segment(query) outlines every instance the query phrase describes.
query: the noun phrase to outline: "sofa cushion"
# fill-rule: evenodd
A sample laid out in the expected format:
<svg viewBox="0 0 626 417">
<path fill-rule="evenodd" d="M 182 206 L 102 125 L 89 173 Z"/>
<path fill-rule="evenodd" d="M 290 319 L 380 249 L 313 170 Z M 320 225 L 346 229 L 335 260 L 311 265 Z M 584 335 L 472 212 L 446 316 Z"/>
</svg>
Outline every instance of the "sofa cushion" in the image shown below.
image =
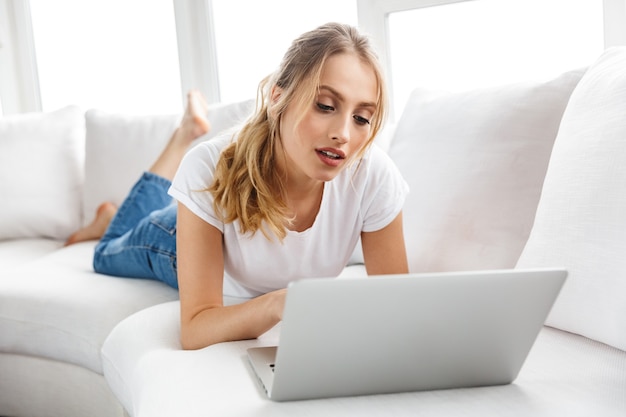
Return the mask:
<svg viewBox="0 0 626 417">
<path fill-rule="evenodd" d="M 29 263 L 62 247 L 63 243 L 62 241 L 43 238 L 33 238 L 31 239 L 17 239 L 0 241 L 0 274 L 3 275 L 10 269 L 17 268 L 29 264 Z"/>
<path fill-rule="evenodd" d="M 81 213 L 81 196 L 83 179 L 84 127 L 83 112 L 77 107 L 68 107 L 53 112 L 20 114 L 0 118 L 0 193 L 2 200 L 0 207 L 0 239 L 29 238 L 43 237 L 57 239 L 65 239 L 80 225 Z"/>
<path fill-rule="evenodd" d="M 574 91 L 563 118 L 548 170 L 532 233 L 518 263 L 520 268 L 550 265 L 563 266 L 569 270 L 569 277 L 547 321 L 549 325 L 580 334 L 626 350 L 626 196 L 626 47 L 607 50 L 589 70 Z"/>
<path fill-rule="evenodd" d="M 86 112 L 86 157 L 84 203 L 84 223 L 88 224 L 93 220 L 97 207 L 106 200 L 119 206 L 142 172 L 150 167 L 165 146 L 179 122 L 181 115 L 143 115 L 113 114 L 93 109 Z M 212 127 L 211 131 L 197 140 L 208 140 L 223 131 L 231 128 L 244 120 L 252 111 L 254 103 L 251 99 L 243 102 L 213 105 L 209 109 L 209 117 Z"/>
<path fill-rule="evenodd" d="M 81 243 L 60 249 L 23 267 L 0 274 L 0 352 L 52 359 L 81 366 L 97 373 L 102 373 L 100 350 L 105 339 L 113 328 L 126 317 L 149 306 L 178 299 L 178 292 L 164 284 L 156 281 L 112 277 L 94 273 L 91 264 L 95 241 Z"/>
<path fill-rule="evenodd" d="M 246 348 L 278 344 L 280 324 L 257 339 L 217 344 L 200 350 L 181 351 L 179 340 L 179 302 L 171 302 L 148 308 L 133 315 L 116 326 L 103 346 L 104 375 L 112 389 L 131 417 L 209 416 L 388 416 L 509 416 L 522 417 L 585 416 L 622 417 L 626 404 L 623 393 L 626 388 L 626 353 L 579 336 L 545 327 L 538 337 L 517 379 L 510 385 L 478 388 L 443 390 L 278 403 L 268 400 L 247 360 Z"/>
<path fill-rule="evenodd" d="M 548 82 L 529 82 L 455 93 L 436 92 L 418 89 L 413 92 L 399 121 L 389 152 L 412 189 L 403 209 L 404 229 L 410 270 L 415 272 L 509 268 L 514 267 L 530 232 L 547 165 L 562 114 L 571 93 L 584 71 L 579 70 L 566 73 Z"/>
</svg>

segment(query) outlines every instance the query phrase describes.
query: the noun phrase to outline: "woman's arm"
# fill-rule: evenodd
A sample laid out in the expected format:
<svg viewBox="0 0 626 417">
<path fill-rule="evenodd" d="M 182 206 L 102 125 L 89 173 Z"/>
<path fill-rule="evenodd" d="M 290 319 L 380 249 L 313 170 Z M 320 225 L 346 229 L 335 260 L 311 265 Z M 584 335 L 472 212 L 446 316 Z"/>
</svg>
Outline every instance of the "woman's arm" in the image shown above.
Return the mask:
<svg viewBox="0 0 626 417">
<path fill-rule="evenodd" d="M 388 225 L 383 229 L 373 232 L 362 232 L 361 239 L 365 264 L 368 275 L 395 274 L 408 273 L 408 265 L 403 233 L 402 218 L 402 212 L 400 212 L 396 218 Z"/>
<path fill-rule="evenodd" d="M 198 217 L 179 202 L 177 222 L 177 250 L 178 278 L 181 308 L 181 342 L 184 349 L 199 349 L 220 342 L 256 338 L 268 330 L 281 320 L 285 294 L 285 289 L 269 293 L 238 305 L 230 306 L 223 306 L 223 279 L 224 273 L 223 236 L 219 230 Z"/>
</svg>

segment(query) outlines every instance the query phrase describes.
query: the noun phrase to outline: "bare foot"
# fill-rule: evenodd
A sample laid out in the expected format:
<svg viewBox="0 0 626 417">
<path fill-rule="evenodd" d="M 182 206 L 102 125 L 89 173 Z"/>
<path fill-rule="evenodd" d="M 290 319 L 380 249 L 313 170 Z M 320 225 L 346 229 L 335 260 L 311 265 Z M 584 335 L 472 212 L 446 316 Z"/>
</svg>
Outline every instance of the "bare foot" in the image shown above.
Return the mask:
<svg viewBox="0 0 626 417">
<path fill-rule="evenodd" d="M 196 90 L 191 90 L 187 95 L 187 106 L 179 127 L 171 140 L 177 141 L 184 145 L 188 146 L 192 141 L 209 132 L 211 127 L 208 118 L 207 120 L 208 104 L 200 92 Z"/>
<path fill-rule="evenodd" d="M 90 240 L 97 240 L 101 238 L 105 232 L 111 220 L 117 211 L 117 207 L 111 203 L 105 202 L 98 207 L 95 218 L 92 223 L 72 234 L 66 241 L 64 246 L 68 246 L 77 243 Z"/>
</svg>

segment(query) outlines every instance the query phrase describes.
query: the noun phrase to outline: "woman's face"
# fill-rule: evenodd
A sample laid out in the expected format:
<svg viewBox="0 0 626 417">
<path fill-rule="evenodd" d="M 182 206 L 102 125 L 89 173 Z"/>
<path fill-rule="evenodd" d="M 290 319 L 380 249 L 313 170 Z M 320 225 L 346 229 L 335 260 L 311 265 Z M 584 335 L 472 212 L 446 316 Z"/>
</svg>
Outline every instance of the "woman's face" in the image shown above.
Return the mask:
<svg viewBox="0 0 626 417">
<path fill-rule="evenodd" d="M 307 109 L 300 123 L 296 125 L 298 115 L 294 105 L 288 105 L 282 119 L 280 132 L 283 149 L 286 157 L 284 161 L 279 156 L 279 167 L 286 171 L 290 181 L 296 181 L 303 184 L 311 180 L 315 182 L 332 180 L 360 151 L 370 136 L 372 118 L 377 106 L 377 80 L 373 69 L 351 53 L 341 53 L 328 58 L 321 74 L 319 91 L 315 100 Z"/>
</svg>

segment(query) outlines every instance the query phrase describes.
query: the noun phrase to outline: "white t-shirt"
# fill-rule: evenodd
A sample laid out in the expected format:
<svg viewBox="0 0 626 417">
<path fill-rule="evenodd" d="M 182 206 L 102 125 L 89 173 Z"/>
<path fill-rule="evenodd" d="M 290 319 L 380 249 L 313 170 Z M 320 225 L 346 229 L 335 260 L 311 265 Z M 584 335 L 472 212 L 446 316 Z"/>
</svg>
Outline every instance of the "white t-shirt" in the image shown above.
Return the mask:
<svg viewBox="0 0 626 417">
<path fill-rule="evenodd" d="M 386 153 L 376 146 L 370 148 L 360 164 L 356 163 L 340 172 L 333 180 L 325 183 L 321 205 L 313 225 L 303 232 L 287 231 L 287 235 L 282 242 L 277 238 L 269 241 L 260 230 L 253 235 L 240 233 L 238 222 L 223 223 L 213 210 L 213 196 L 206 189 L 212 184 L 215 167 L 222 151 L 232 140 L 229 134 L 198 144 L 188 152 L 182 162 L 169 190 L 169 194 L 183 204 L 195 214 L 223 232 L 225 270 L 224 294 L 228 296 L 250 298 L 278 289 L 285 288 L 289 282 L 302 278 L 338 276 L 346 265 L 358 242 L 361 232 L 370 232 L 380 230 L 389 224 L 401 210 L 408 191 L 408 186 L 398 170 Z"/>
</svg>

